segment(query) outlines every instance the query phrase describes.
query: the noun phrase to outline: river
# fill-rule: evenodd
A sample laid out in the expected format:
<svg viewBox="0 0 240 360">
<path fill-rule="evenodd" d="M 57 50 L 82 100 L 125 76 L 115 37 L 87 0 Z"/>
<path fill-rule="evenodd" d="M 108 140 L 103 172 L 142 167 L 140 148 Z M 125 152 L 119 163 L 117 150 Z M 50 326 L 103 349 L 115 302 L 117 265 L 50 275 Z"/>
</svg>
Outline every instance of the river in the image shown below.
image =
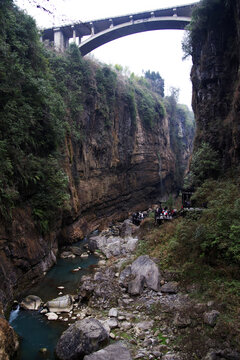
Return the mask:
<svg viewBox="0 0 240 360">
<path fill-rule="evenodd" d="M 10 313 L 9 321 L 12 326 L 20 337 L 20 352 L 18 360 L 41 360 L 39 359 L 51 360 L 55 359 L 54 351 L 57 341 L 62 333 L 68 326 L 68 322 L 64 322 L 59 320 L 55 321 L 48 321 L 47 317 L 40 313 L 40 311 L 31 311 L 20 309 L 18 307 Z M 29 289 L 23 296 L 30 294 L 38 296 L 45 302 L 59 296 L 59 291 L 58 286 L 63 286 L 63 295 L 68 294 L 75 294 L 82 276 L 90 272 L 97 263 L 99 258 L 92 254 L 87 258 L 77 257 L 73 259 L 58 259 L 56 264 L 38 284 Z M 83 239 L 85 240 L 73 245 L 82 248 L 87 243 L 87 239 Z M 47 348 L 48 352 L 44 354 L 38 351 L 42 348 Z M 80 266 L 82 270 L 73 273 L 72 270 Z"/>
</svg>

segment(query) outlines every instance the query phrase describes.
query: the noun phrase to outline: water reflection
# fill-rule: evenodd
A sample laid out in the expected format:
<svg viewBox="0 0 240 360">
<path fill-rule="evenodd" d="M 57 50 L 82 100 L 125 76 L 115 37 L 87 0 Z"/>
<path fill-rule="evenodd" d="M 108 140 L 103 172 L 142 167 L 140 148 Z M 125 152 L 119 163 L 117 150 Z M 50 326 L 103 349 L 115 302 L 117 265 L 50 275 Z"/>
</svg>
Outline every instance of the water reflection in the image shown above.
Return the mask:
<svg viewBox="0 0 240 360">
<path fill-rule="evenodd" d="M 19 360 L 47 359 L 50 360 L 54 359 L 54 351 L 57 341 L 61 334 L 68 326 L 65 322 L 57 321 L 48 321 L 47 317 L 37 311 L 28 311 L 17 308 L 10 313 L 9 321 L 19 336 L 21 340 L 20 355 Z M 58 286 L 64 286 L 64 289 L 60 291 L 64 294 L 75 294 L 77 290 L 81 277 L 85 274 L 89 273 L 98 262 L 98 258 L 92 254 L 87 258 L 83 258 L 77 257 L 73 259 L 58 259 L 57 263 L 38 284 L 27 291 L 26 295 L 31 294 L 38 296 L 45 302 L 58 296 L 59 292 Z M 87 241 L 86 239 L 74 245 L 82 248 Z M 79 266 L 83 269 L 75 273 L 71 271 Z M 42 348 L 47 348 L 47 352 L 42 354 L 39 350 Z"/>
</svg>

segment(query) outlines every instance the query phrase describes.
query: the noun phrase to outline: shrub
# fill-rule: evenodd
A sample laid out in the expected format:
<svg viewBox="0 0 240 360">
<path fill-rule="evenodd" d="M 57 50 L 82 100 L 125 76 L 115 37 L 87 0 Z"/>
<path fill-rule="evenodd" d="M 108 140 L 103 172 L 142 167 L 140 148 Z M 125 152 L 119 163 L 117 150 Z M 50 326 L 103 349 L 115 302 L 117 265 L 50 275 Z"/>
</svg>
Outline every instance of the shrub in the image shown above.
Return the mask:
<svg viewBox="0 0 240 360">
<path fill-rule="evenodd" d="M 193 261 L 201 261 L 207 264 L 215 265 L 219 263 L 224 263 L 229 264 L 230 262 L 240 265 L 240 259 L 240 189 L 239 184 L 235 183 L 231 179 L 218 181 L 210 180 L 206 181 L 202 186 L 198 188 L 193 198 L 199 205 L 204 200 L 207 204 L 207 208 L 195 218 L 190 213 L 186 218 L 182 220 L 177 229 L 173 242 L 174 252 L 181 254 L 179 260 L 183 262 L 187 259 Z"/>
<path fill-rule="evenodd" d="M 191 185 L 196 187 L 202 184 L 206 179 L 211 178 L 217 178 L 220 172 L 220 166 L 219 157 L 217 151 L 213 150 L 209 144 L 204 141 L 198 149 L 194 151 L 192 158 L 189 177 L 190 176 L 192 183 Z"/>
</svg>

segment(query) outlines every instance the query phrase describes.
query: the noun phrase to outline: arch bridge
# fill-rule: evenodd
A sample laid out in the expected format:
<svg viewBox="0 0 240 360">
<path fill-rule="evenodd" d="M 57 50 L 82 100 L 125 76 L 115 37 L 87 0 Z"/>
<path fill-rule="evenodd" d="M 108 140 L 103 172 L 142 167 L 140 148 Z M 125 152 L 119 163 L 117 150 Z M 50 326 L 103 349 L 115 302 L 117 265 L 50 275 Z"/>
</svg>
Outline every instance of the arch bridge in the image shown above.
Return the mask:
<svg viewBox="0 0 240 360">
<path fill-rule="evenodd" d="M 83 56 L 102 45 L 111 41 L 128 35 L 146 31 L 166 29 L 178 29 L 183 30 L 190 21 L 193 8 L 197 3 L 193 3 L 194 4 L 180 6 L 176 7 L 143 12 L 110 18 L 95 20 L 88 22 L 81 22 L 54 28 L 44 29 L 42 35 L 42 41 L 53 42 L 57 51 L 64 51 L 69 45 L 69 40 L 73 38 L 73 42 L 77 43 Z M 85 36 L 89 36 L 86 40 L 82 41 Z"/>
</svg>

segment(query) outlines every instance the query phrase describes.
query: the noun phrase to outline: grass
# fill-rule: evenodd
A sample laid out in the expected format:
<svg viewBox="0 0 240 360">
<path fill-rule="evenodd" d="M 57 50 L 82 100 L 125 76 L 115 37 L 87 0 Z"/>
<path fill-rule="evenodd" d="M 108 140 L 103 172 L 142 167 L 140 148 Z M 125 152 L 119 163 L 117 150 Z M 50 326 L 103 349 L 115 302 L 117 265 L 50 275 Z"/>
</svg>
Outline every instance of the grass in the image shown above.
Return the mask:
<svg viewBox="0 0 240 360">
<path fill-rule="evenodd" d="M 193 258 L 187 247 L 185 248 L 183 243 L 180 253 L 176 252 L 173 245 L 176 240 L 177 227 L 183 223 L 186 219 L 178 218 L 173 221 L 164 223 L 160 226 L 155 226 L 153 218 L 147 218 L 142 223 L 139 236 L 140 239 L 137 251 L 137 256 L 147 254 L 151 257 L 160 259 L 160 269 L 168 272 L 172 271 L 177 274 L 177 281 L 180 281 L 180 285 L 183 291 L 190 292 L 190 296 L 198 302 L 204 302 L 213 301 L 220 311 L 219 326 L 215 329 L 210 337 L 227 338 L 231 345 L 236 347 L 239 351 L 240 349 L 240 288 L 239 266 L 224 262 L 212 265 L 206 263 L 200 258 Z M 162 312 L 161 308 L 155 306 L 150 310 L 153 316 Z M 183 336 L 183 340 L 179 339 L 182 344 L 187 340 Z M 159 340 L 165 341 L 161 334 Z M 165 314 L 167 318 L 170 314 Z"/>
</svg>

